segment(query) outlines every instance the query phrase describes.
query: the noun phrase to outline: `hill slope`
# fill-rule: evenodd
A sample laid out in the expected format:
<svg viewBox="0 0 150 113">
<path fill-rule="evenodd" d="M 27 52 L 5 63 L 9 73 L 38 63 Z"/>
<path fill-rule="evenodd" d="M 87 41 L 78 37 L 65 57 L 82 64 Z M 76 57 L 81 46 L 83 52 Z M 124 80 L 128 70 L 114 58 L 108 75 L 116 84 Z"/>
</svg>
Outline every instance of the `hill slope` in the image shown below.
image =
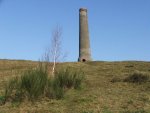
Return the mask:
<svg viewBox="0 0 150 113">
<path fill-rule="evenodd" d="M 146 113 L 144 112 L 150 113 L 150 82 L 140 83 L 142 84 L 123 82 L 123 80 L 137 70 L 141 72 L 145 72 L 149 74 L 150 72 L 150 62 L 140 62 L 132 61 L 128 62 L 127 61 L 123 62 L 102 62 L 70 63 L 64 63 L 59 66 L 63 65 L 81 68 L 85 73 L 86 78 L 84 82 L 82 90 L 70 90 L 66 93 L 64 98 L 60 100 L 50 100 L 45 98 L 37 101 L 38 102 L 33 103 L 26 101 L 19 105 L 16 103 L 7 103 L 4 105 L 0 106 L 0 113 Z M 37 62 L 27 61 L 18 61 L 0 60 L 0 96 L 3 92 L 3 90 L 9 78 L 16 76 L 20 76 L 20 74 L 23 70 L 34 67 L 38 64 Z"/>
</svg>

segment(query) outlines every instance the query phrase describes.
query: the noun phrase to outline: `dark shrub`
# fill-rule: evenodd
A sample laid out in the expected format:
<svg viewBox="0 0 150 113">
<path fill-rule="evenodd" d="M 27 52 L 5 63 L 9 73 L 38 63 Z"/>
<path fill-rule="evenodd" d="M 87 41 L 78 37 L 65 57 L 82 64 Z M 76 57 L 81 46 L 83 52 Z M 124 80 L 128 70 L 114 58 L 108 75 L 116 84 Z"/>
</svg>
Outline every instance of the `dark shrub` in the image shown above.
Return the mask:
<svg viewBox="0 0 150 113">
<path fill-rule="evenodd" d="M 126 78 L 125 77 L 124 82 L 138 83 L 142 83 L 150 81 L 149 80 L 149 75 L 147 73 L 139 72 L 134 72 L 134 73 L 130 75 Z"/>
</svg>

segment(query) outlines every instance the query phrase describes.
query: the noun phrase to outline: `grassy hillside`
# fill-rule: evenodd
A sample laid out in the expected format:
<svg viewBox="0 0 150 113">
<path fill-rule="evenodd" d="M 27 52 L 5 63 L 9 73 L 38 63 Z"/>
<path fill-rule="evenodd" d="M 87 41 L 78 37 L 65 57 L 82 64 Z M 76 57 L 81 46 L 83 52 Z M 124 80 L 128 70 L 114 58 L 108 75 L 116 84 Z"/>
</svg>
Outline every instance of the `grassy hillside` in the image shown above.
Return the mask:
<svg viewBox="0 0 150 113">
<path fill-rule="evenodd" d="M 60 68 L 62 65 L 80 68 L 85 72 L 85 80 L 81 90 L 70 90 L 66 93 L 64 98 L 60 100 L 50 99 L 52 100 L 46 98 L 38 100 L 34 103 L 25 101 L 20 104 L 16 103 L 10 103 L 8 102 L 4 105 L 0 106 L 0 113 L 150 113 L 150 81 L 142 83 L 134 83 L 124 82 L 125 79 L 131 75 L 136 71 L 144 72 L 150 75 L 150 62 L 139 62 L 133 61 L 127 62 L 102 62 L 70 63 L 64 63 L 59 65 Z M 8 80 L 15 76 L 20 76 L 23 71 L 29 68 L 33 68 L 37 66 L 38 62 L 26 61 L 18 61 L 0 60 L 0 95 L 3 95 L 4 89 Z"/>
</svg>

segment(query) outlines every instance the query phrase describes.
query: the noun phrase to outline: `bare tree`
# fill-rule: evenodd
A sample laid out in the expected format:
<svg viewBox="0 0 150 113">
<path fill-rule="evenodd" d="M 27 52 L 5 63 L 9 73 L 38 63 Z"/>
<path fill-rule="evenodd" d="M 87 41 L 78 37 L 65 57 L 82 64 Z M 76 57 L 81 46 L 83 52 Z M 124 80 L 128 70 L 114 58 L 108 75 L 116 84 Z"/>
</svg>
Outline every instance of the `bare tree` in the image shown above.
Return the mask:
<svg viewBox="0 0 150 113">
<path fill-rule="evenodd" d="M 52 33 L 51 44 L 51 50 L 50 51 L 53 63 L 52 70 L 52 75 L 53 77 L 55 72 L 56 62 L 58 62 L 60 59 L 60 57 L 62 53 L 61 52 L 61 43 L 62 29 L 58 26 L 57 26 Z"/>
<path fill-rule="evenodd" d="M 51 73 L 51 74 L 53 78 L 55 73 L 56 67 L 56 63 L 61 62 L 66 56 L 66 55 L 62 53 L 62 43 L 61 45 L 62 37 L 62 28 L 59 26 L 58 26 L 52 31 L 51 42 L 51 46 L 50 46 L 47 48 L 45 53 L 43 57 L 43 60 L 47 62 L 53 62 L 49 64 L 52 72 Z"/>
</svg>

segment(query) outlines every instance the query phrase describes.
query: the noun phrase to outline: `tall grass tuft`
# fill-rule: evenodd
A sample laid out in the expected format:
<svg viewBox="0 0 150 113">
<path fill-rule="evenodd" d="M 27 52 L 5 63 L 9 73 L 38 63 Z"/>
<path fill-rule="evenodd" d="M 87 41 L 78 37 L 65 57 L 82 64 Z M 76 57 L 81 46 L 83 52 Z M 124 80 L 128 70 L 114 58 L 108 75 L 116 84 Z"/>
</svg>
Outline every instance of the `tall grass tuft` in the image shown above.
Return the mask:
<svg viewBox="0 0 150 113">
<path fill-rule="evenodd" d="M 77 70 L 73 68 L 63 68 L 59 70 L 56 71 L 55 76 L 55 77 L 50 78 L 48 74 L 48 70 L 47 65 L 42 65 L 40 64 L 37 68 L 25 71 L 20 77 L 17 77 L 10 80 L 5 90 L 5 101 L 9 100 L 18 101 L 20 102 L 21 101 L 25 98 L 26 98 L 31 101 L 33 101 L 39 98 L 40 97 L 46 97 L 50 98 L 59 99 L 63 98 L 64 94 L 66 90 L 72 88 L 76 89 L 81 87 L 81 83 L 82 83 L 84 77 L 83 74 L 84 74 L 81 70 Z"/>
<path fill-rule="evenodd" d="M 24 72 L 21 76 L 22 77 L 17 77 L 13 79 L 10 80 L 5 90 L 5 98 L 8 99 L 10 97 L 16 99 L 16 98 L 20 99 L 24 97 L 26 97 L 30 100 L 36 99 L 37 98 L 43 94 L 45 90 L 45 87 L 47 83 L 48 78 L 48 74 L 46 70 L 45 71 L 45 66 L 39 65 L 40 66 L 35 69 L 28 70 Z"/>
<path fill-rule="evenodd" d="M 60 99 L 64 97 L 64 88 L 60 87 L 59 86 L 55 81 L 54 83 L 55 79 L 49 79 L 47 83 L 46 91 L 45 92 L 45 96 L 51 99 Z"/>
<path fill-rule="evenodd" d="M 81 70 L 77 70 L 73 68 L 69 67 L 61 69 L 57 71 L 56 70 L 55 77 L 55 81 L 53 81 L 59 85 L 59 87 L 66 88 L 74 88 L 76 89 L 81 87 L 81 84 L 84 78 L 84 74 Z"/>
<path fill-rule="evenodd" d="M 19 85 L 18 87 L 18 80 L 19 82 L 18 77 L 17 77 L 10 79 L 7 85 L 6 84 L 4 99 L 5 97 L 5 103 L 7 99 L 10 98 L 14 97 L 16 94 L 15 93 L 17 92 L 14 92 L 18 89 Z"/>
<path fill-rule="evenodd" d="M 47 89 L 48 88 L 47 92 L 46 92 L 48 97 L 50 98 L 54 98 L 58 99 L 63 98 L 64 94 L 66 90 L 72 88 L 76 89 L 80 88 L 82 83 L 84 79 L 84 73 L 80 70 L 74 69 L 76 68 L 67 67 L 65 68 L 60 69 L 55 72 L 55 77 L 53 79 L 49 80 L 47 85 L 48 85 Z"/>
<path fill-rule="evenodd" d="M 24 73 L 22 77 L 21 75 L 20 86 L 22 88 L 19 88 L 25 92 L 23 93 L 27 93 L 27 94 L 29 98 L 29 99 L 33 100 L 31 99 L 35 99 L 42 95 L 44 93 L 46 84 L 47 84 L 48 76 L 47 72 L 42 70 L 41 68 L 34 70 L 30 70 Z"/>
</svg>

